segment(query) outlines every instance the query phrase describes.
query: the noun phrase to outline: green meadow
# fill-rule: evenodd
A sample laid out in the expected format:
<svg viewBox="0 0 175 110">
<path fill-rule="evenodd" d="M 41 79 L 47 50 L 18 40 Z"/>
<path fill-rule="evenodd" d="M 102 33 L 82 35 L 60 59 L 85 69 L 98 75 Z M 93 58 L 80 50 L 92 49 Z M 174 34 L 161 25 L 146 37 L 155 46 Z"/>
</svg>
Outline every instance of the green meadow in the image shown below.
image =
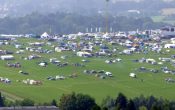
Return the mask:
<svg viewBox="0 0 175 110">
<path fill-rule="evenodd" d="M 175 92 L 175 83 L 166 83 L 164 79 L 170 77 L 175 79 L 175 76 L 170 74 L 166 74 L 160 71 L 160 68 L 163 66 L 167 66 L 172 69 L 175 68 L 168 62 L 164 62 L 164 65 L 153 65 L 146 63 L 142 63 L 134 62 L 131 60 L 143 58 L 154 58 L 157 62 L 159 57 L 170 57 L 175 51 L 175 50 L 170 50 L 170 53 L 163 54 L 159 54 L 152 52 L 145 54 L 139 53 L 141 54 L 125 55 L 120 55 L 116 53 L 118 55 L 112 58 L 121 58 L 123 61 L 110 64 L 106 64 L 104 60 L 111 59 L 108 57 L 100 57 L 84 58 L 76 56 L 74 52 L 66 52 L 56 53 L 58 52 L 48 54 L 44 53 L 35 53 L 42 56 L 42 58 L 31 60 L 25 60 L 20 57 L 26 57 L 34 53 L 25 51 L 25 54 L 14 54 L 16 60 L 8 61 L 4 61 L 0 60 L 0 77 L 7 77 L 12 81 L 11 84 L 7 84 L 0 82 L 0 89 L 3 95 L 9 100 L 21 100 L 25 98 L 29 98 L 33 100 L 38 103 L 50 102 L 53 98 L 58 100 L 61 95 L 64 94 L 73 92 L 87 94 L 95 98 L 98 104 L 107 96 L 116 97 L 119 92 L 123 93 L 130 98 L 138 96 L 142 94 L 146 96 L 153 95 L 157 97 L 162 97 L 170 100 L 175 99 L 174 90 Z M 49 59 L 54 57 L 63 62 L 69 62 L 69 65 L 64 67 L 59 67 L 53 64 L 49 63 L 47 67 L 41 67 L 36 63 L 44 60 L 49 62 Z M 95 74 L 91 74 L 91 75 L 83 73 L 84 70 L 103 70 L 111 72 L 113 75 L 113 77 L 107 77 L 104 79 L 98 78 L 100 77 L 95 77 Z M 42 81 L 43 85 L 27 85 L 21 82 L 27 79 L 31 79 L 38 80 Z M 66 80 L 57 80 L 53 81 L 47 80 L 48 76 L 62 75 L 66 76 Z M 149 69 L 154 68 L 159 70 L 159 73 L 145 72 L 141 72 L 137 70 L 140 67 L 144 67 Z M 6 67 L 6 63 L 8 62 L 20 62 L 22 66 L 21 68 Z M 0 49 L 5 49 L 10 50 L 15 52 L 17 50 L 12 44 L 7 46 L 1 46 Z M 27 42 L 32 42 L 36 39 L 19 39 L 19 42 L 24 42 L 24 47 L 27 46 Z M 76 67 L 70 64 L 73 63 L 81 63 L 85 65 L 85 67 Z M 132 72 L 137 74 L 137 78 L 130 78 L 128 74 Z M 79 76 L 75 78 L 68 78 L 67 76 L 74 73 L 75 73 Z M 29 73 L 29 75 L 25 75 L 18 73 L 21 70 Z M 63 55 L 67 55 L 67 58 L 64 60 L 60 58 Z M 88 62 L 81 62 L 82 58 L 90 61 Z M 43 48 L 54 49 L 48 46 L 44 46 Z M 16 80 L 22 81 L 20 82 Z"/>
</svg>

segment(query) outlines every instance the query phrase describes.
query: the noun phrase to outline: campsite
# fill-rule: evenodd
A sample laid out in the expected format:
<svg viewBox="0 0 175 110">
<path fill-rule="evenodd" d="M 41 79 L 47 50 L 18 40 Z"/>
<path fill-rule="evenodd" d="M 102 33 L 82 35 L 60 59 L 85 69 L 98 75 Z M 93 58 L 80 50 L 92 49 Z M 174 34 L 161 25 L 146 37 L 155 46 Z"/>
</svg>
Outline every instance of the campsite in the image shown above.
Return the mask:
<svg viewBox="0 0 175 110">
<path fill-rule="evenodd" d="M 173 83 L 175 78 L 174 57 L 171 56 L 175 53 L 175 48 L 164 48 L 165 45 L 152 40 L 143 42 L 145 46 L 140 46 L 141 50 L 137 50 L 139 46 L 136 42 L 133 49 L 133 45 L 134 40 L 130 40 L 117 37 L 108 37 L 104 34 L 102 38 L 95 38 L 96 34 L 92 36 L 93 35 L 70 35 L 59 37 L 56 41 L 48 40 L 49 34 L 44 33 L 41 39 L 23 37 L 15 38 L 15 40 L 3 41 L 1 42 L 9 42 L 0 46 L 0 50 L 3 52 L 0 52 L 1 56 L 5 56 L 0 61 L 0 77 L 8 79 L 10 83 L 6 83 L 0 80 L 0 90 L 10 95 L 5 96 L 10 100 L 14 100 L 13 96 L 17 97 L 16 99 L 30 98 L 38 102 L 46 102 L 65 93 L 75 92 L 88 94 L 92 96 L 99 102 L 106 96 L 115 96 L 117 91 L 125 94 L 129 97 L 134 97 L 143 94 L 146 96 L 153 95 L 157 97 L 163 97 L 167 99 L 174 99 L 175 82 Z M 4 51 L 12 52 L 8 54 L 4 54 Z M 111 43 L 111 41 L 115 41 L 115 43 Z M 165 40 L 165 42 L 171 42 L 166 40 Z"/>
</svg>

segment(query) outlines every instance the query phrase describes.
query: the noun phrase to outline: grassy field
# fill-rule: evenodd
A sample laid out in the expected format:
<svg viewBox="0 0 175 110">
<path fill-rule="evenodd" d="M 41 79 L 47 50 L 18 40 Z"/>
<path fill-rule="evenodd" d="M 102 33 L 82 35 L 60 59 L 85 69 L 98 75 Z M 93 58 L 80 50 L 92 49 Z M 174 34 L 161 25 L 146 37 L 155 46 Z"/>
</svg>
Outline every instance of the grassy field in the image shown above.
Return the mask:
<svg viewBox="0 0 175 110">
<path fill-rule="evenodd" d="M 143 57 L 148 58 L 155 58 L 157 62 L 159 57 L 170 57 L 175 51 L 175 50 L 171 50 L 171 52 L 164 55 L 152 53 L 146 54 L 121 55 L 113 58 L 120 58 L 123 60 L 117 63 L 111 64 L 106 64 L 105 60 L 110 58 L 105 57 L 91 58 L 83 58 L 75 56 L 72 52 L 68 52 L 45 54 L 39 54 L 43 57 L 41 59 L 29 60 L 25 60 L 21 59 L 21 55 L 25 57 L 33 53 L 28 52 L 24 54 L 14 54 L 16 60 L 10 62 L 20 62 L 23 66 L 20 68 L 12 68 L 5 66 L 7 62 L 0 60 L 0 77 L 6 77 L 13 81 L 11 84 L 0 83 L 0 89 L 5 96 L 10 100 L 21 100 L 24 98 L 29 98 L 36 101 L 38 103 L 48 102 L 53 99 L 57 99 L 63 94 L 74 92 L 79 93 L 89 94 L 96 99 L 97 103 L 99 103 L 107 96 L 116 97 L 119 92 L 123 93 L 127 96 L 131 98 L 143 94 L 146 96 L 153 95 L 157 97 L 161 97 L 169 99 L 175 99 L 174 91 L 175 89 L 175 83 L 166 83 L 164 80 L 165 78 L 170 77 L 175 78 L 173 75 L 167 74 L 161 72 L 157 73 L 153 73 L 149 72 L 143 73 L 136 70 L 136 68 L 143 66 L 147 68 L 155 68 L 159 69 L 163 66 L 157 65 L 153 65 L 145 63 L 136 63 L 131 61 L 134 59 L 138 59 Z M 53 57 L 57 58 L 61 61 L 72 63 L 78 63 L 76 62 L 82 63 L 81 60 L 86 59 L 91 62 L 83 63 L 87 66 L 83 67 L 77 67 L 70 65 L 63 67 L 58 67 L 50 63 L 49 63 L 47 67 L 41 67 L 36 63 L 43 60 L 47 61 Z M 103 70 L 112 72 L 114 77 L 103 79 L 98 78 L 93 75 L 88 75 L 83 73 L 83 70 Z M 76 78 L 67 78 L 63 80 L 50 81 L 46 79 L 49 75 L 50 76 L 62 75 L 67 76 L 73 73 L 75 73 L 79 76 Z M 15 81 L 18 80 L 24 80 L 29 79 L 41 80 L 44 84 L 39 86 L 33 85 L 27 85 L 20 82 Z M 11 45 L 7 46 L 1 46 L 0 49 L 6 49 L 14 51 L 17 50 Z M 134 79 L 129 77 L 129 73 L 133 72 L 137 74 L 138 78 Z M 19 69 L 29 73 L 29 75 L 25 75 L 19 74 Z M 21 39 L 20 41 L 24 42 L 33 41 L 33 39 Z M 62 55 L 66 55 L 69 57 L 64 60 L 60 58 Z M 174 69 L 169 63 L 163 64 L 169 67 L 169 68 Z M 49 48 L 48 46 L 43 48 Z M 143 79 L 143 82 L 140 80 Z"/>
</svg>

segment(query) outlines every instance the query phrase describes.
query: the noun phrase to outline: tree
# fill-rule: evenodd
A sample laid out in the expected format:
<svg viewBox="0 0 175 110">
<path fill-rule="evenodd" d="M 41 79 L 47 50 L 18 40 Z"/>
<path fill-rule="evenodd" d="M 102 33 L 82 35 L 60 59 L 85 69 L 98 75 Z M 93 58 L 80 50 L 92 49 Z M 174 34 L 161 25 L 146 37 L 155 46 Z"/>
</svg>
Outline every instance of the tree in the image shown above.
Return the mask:
<svg viewBox="0 0 175 110">
<path fill-rule="evenodd" d="M 100 106 L 96 105 L 92 107 L 91 110 L 101 110 Z"/>
<path fill-rule="evenodd" d="M 130 99 L 127 105 L 127 108 L 125 109 L 130 110 L 136 110 L 135 104 L 134 104 L 133 100 Z"/>
<path fill-rule="evenodd" d="M 4 99 L 1 94 L 1 91 L 0 93 L 0 107 L 4 107 Z"/>
<path fill-rule="evenodd" d="M 155 103 L 153 103 L 150 110 L 161 110 L 161 107 L 159 106 Z"/>
<path fill-rule="evenodd" d="M 80 94 L 70 93 L 72 94 L 66 94 L 68 95 L 63 94 L 63 95 L 60 99 L 60 101 L 59 106 L 61 110 L 88 110 L 92 109 L 92 107 L 96 106 L 95 100 L 89 96 L 88 95 Z"/>
<path fill-rule="evenodd" d="M 72 110 L 76 108 L 76 96 L 75 95 L 77 94 L 74 93 L 72 93 L 70 94 L 65 95 L 64 93 L 60 99 L 60 101 L 59 106 L 61 110 Z"/>
<path fill-rule="evenodd" d="M 115 100 L 109 96 L 107 96 L 102 102 L 101 107 L 104 108 L 110 109 L 114 107 L 115 107 Z"/>
<path fill-rule="evenodd" d="M 55 99 L 53 99 L 51 103 L 52 106 L 57 106 L 57 103 Z"/>
<path fill-rule="evenodd" d="M 60 13 L 58 12 L 54 14 L 50 14 L 44 15 L 37 13 L 32 13 L 32 14 L 17 18 L 13 18 L 9 17 L 3 18 L 0 21 L 0 32 L 6 34 L 12 33 L 13 34 L 23 34 L 30 33 L 38 35 L 42 34 L 42 33 L 46 31 L 48 32 L 52 27 L 52 33 L 59 34 L 67 34 L 80 32 L 84 32 L 87 27 L 88 29 L 93 28 L 93 30 L 97 27 L 101 27 L 101 31 L 106 32 L 104 31 L 108 31 L 104 28 L 110 28 L 107 26 L 114 27 L 112 28 L 116 30 L 114 31 L 124 31 L 140 29 L 156 29 L 161 27 L 165 25 L 164 23 L 154 23 L 151 18 L 145 17 L 139 17 L 137 20 L 136 17 L 116 16 L 115 16 L 110 13 L 109 14 L 106 8 L 106 16 L 102 14 L 84 15 L 82 15 L 74 13 Z M 104 0 L 106 4 L 109 4 L 109 0 Z M 106 19 L 106 23 L 104 23 L 104 19 Z M 40 36 L 36 36 L 34 37 L 38 37 Z"/>
<path fill-rule="evenodd" d="M 21 101 L 20 100 L 15 100 L 14 105 L 15 106 L 20 106 L 21 105 Z"/>
<path fill-rule="evenodd" d="M 153 102 L 156 106 L 157 104 L 156 103 L 157 101 L 155 97 L 154 96 L 150 96 L 148 97 L 146 102 L 148 103 L 146 104 L 148 109 L 151 109 L 152 105 L 153 107 Z"/>
<path fill-rule="evenodd" d="M 139 109 L 140 110 L 146 110 L 148 109 L 144 106 L 140 106 Z"/>
<path fill-rule="evenodd" d="M 21 106 L 34 106 L 34 101 L 30 99 L 25 99 L 21 101 Z"/>
<path fill-rule="evenodd" d="M 142 95 L 138 96 L 140 97 L 135 97 L 133 100 L 135 104 L 136 108 L 138 108 L 142 106 L 145 106 L 146 108 L 146 102 L 147 102 L 145 97 Z"/>
<path fill-rule="evenodd" d="M 170 102 L 169 106 L 170 110 L 175 110 L 175 101 L 171 101 L 173 102 Z"/>
<path fill-rule="evenodd" d="M 117 107 L 117 108 L 121 109 L 125 109 L 127 105 L 127 100 L 126 96 L 121 93 L 119 93 L 117 98 L 115 102 L 115 104 Z"/>
<path fill-rule="evenodd" d="M 88 95 L 78 94 L 76 95 L 77 101 L 76 99 L 76 104 L 80 106 L 77 107 L 77 110 L 86 110 L 87 109 L 88 110 L 94 106 L 96 105 L 95 100 Z"/>
</svg>

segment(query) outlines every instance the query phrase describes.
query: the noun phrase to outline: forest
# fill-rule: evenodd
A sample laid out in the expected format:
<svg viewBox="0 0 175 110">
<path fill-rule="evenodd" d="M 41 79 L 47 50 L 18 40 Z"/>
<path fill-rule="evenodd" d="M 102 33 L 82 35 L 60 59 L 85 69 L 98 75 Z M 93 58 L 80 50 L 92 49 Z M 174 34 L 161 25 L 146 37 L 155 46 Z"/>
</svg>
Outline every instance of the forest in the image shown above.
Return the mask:
<svg viewBox="0 0 175 110">
<path fill-rule="evenodd" d="M 99 26 L 102 30 L 102 32 L 105 32 L 105 29 L 106 25 L 114 31 L 133 31 L 138 29 L 142 30 L 149 29 L 155 29 L 162 28 L 160 27 L 167 25 L 164 23 L 159 23 L 153 22 L 152 18 L 146 17 L 133 17 L 119 16 L 115 16 L 108 14 L 109 15 L 104 14 L 86 15 L 82 15 L 74 13 L 66 13 L 60 12 L 49 14 L 46 15 L 35 12 L 35 13 L 30 14 L 23 17 L 9 17 L 1 18 L 0 21 L 0 33 L 3 34 L 39 34 L 39 35 L 46 31 L 46 32 L 50 32 L 53 34 L 68 34 L 82 32 L 86 32 L 87 27 L 88 28 L 99 28 Z M 106 18 L 108 22 L 106 24 Z"/>
</svg>

